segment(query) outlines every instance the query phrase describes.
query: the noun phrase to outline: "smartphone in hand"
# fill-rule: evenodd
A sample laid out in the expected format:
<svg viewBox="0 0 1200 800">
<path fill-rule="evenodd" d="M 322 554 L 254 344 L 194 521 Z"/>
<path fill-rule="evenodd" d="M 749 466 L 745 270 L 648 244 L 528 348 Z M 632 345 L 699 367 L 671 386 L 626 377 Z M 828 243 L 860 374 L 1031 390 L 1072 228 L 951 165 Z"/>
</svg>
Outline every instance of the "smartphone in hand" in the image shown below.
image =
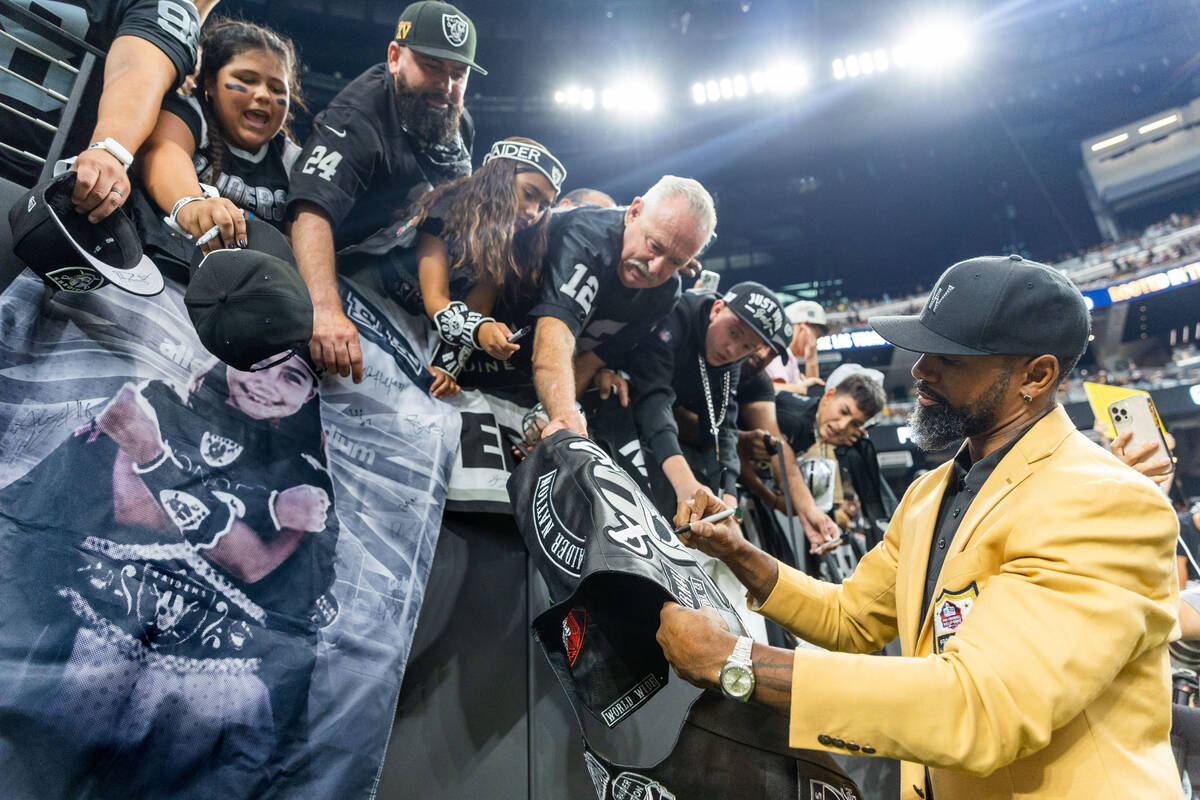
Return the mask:
<svg viewBox="0 0 1200 800">
<path fill-rule="evenodd" d="M 1149 443 L 1155 444 L 1155 450 L 1146 457 L 1145 461 L 1154 461 L 1166 459 L 1168 465 L 1154 473 L 1158 475 L 1168 474 L 1174 471 L 1174 460 L 1163 435 L 1158 415 L 1151 398 L 1147 395 L 1134 395 L 1111 403 L 1108 408 L 1109 415 L 1118 437 L 1128 431 L 1133 431 L 1129 442 L 1125 447 L 1125 452 L 1137 450 Z"/>
</svg>

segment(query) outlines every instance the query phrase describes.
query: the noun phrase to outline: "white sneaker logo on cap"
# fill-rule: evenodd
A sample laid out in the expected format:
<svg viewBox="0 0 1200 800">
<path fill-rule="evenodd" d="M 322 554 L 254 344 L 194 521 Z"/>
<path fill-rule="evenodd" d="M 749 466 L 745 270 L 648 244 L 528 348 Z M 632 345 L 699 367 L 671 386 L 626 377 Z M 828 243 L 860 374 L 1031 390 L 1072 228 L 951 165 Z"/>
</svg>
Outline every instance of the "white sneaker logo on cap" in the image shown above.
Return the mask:
<svg viewBox="0 0 1200 800">
<path fill-rule="evenodd" d="M 442 14 L 442 26 L 444 35 L 447 41 L 454 47 L 461 47 L 468 38 L 469 30 L 469 24 L 467 20 L 458 14 Z"/>
</svg>

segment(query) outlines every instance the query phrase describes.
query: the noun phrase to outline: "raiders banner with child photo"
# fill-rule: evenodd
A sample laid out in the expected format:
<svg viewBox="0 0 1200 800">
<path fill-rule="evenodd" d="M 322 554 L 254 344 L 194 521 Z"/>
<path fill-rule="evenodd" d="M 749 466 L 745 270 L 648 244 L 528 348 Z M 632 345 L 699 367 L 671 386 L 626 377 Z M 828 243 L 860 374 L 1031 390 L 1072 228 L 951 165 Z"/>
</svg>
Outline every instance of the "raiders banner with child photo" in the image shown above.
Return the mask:
<svg viewBox="0 0 1200 800">
<path fill-rule="evenodd" d="M 249 372 L 217 362 L 200 346 L 175 283 L 153 298 L 107 289 L 85 294 L 53 293 L 27 272 L 0 295 L 0 608 L 0 668 L 5 676 L 0 702 L 0 780 L 6 800 L 70 797 L 372 797 L 440 525 L 446 486 L 459 435 L 457 413 L 429 397 L 420 381 L 432 344 L 427 332 L 367 288 L 343 284 L 343 299 L 360 328 L 366 372 L 364 382 L 319 377 L 299 355 Z"/>
</svg>

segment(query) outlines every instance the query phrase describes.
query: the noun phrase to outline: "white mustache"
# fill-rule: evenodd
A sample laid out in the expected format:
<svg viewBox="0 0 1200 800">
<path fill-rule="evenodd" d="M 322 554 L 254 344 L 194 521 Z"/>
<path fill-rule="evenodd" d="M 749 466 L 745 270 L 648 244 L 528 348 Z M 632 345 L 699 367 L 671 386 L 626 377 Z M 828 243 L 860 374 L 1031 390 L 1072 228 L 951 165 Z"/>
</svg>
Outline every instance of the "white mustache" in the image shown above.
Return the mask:
<svg viewBox="0 0 1200 800">
<path fill-rule="evenodd" d="M 629 258 L 628 263 L 639 271 L 643 277 L 650 277 L 650 271 L 647 265 L 639 259 Z"/>
</svg>

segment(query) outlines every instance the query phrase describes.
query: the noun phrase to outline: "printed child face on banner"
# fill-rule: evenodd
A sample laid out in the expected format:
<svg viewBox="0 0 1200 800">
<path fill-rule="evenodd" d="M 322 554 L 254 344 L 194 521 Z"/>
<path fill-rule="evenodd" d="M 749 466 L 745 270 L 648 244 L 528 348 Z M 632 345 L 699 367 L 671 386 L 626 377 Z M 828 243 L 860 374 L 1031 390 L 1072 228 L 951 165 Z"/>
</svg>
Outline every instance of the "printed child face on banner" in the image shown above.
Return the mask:
<svg viewBox="0 0 1200 800">
<path fill-rule="evenodd" d="M 268 368 L 250 372 L 227 367 L 227 378 L 229 393 L 228 403 L 253 419 L 266 420 L 280 419 L 294 414 L 316 395 L 317 385 L 314 375 L 299 358 L 290 358 Z M 263 360 L 260 364 L 270 363 L 275 357 Z"/>
<path fill-rule="evenodd" d="M 217 119 L 228 141 L 242 149 L 255 151 L 275 136 L 284 124 L 290 99 L 285 66 L 277 55 L 264 49 L 256 48 L 240 52 L 220 68 L 213 84 L 205 87 Z"/>
</svg>

